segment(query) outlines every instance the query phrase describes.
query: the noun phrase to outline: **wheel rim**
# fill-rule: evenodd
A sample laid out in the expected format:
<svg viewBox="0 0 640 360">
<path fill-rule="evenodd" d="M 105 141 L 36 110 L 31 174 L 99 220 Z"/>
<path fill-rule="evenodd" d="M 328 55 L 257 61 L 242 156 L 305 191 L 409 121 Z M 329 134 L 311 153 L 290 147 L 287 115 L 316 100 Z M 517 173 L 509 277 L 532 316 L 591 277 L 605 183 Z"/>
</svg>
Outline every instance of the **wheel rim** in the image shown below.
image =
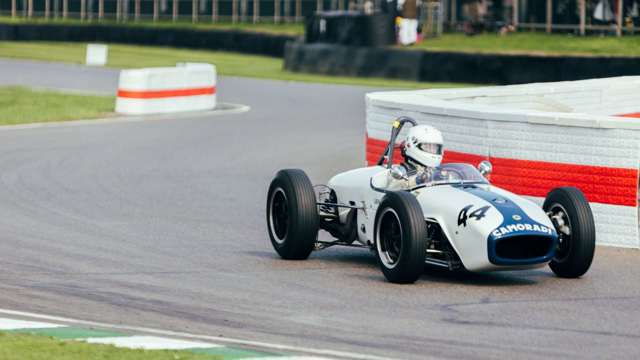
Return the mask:
<svg viewBox="0 0 640 360">
<path fill-rule="evenodd" d="M 402 247 L 402 240 L 403 234 L 401 224 L 397 213 L 392 208 L 387 208 L 382 213 L 376 230 L 377 234 L 377 249 L 379 257 L 384 266 L 390 269 L 394 268 L 397 265 L 401 255 Z"/>
<path fill-rule="evenodd" d="M 271 232 L 275 240 L 279 244 L 283 244 L 287 236 L 289 224 L 289 211 L 287 201 L 287 196 L 282 188 L 276 188 L 272 194 L 270 201 L 270 216 L 269 223 Z"/>
<path fill-rule="evenodd" d="M 571 223 L 566 210 L 562 205 L 556 203 L 551 205 L 549 209 L 550 217 L 558 235 L 558 242 L 554 259 L 558 263 L 565 261 L 571 252 L 572 244 L 572 237 L 573 233 Z"/>
</svg>

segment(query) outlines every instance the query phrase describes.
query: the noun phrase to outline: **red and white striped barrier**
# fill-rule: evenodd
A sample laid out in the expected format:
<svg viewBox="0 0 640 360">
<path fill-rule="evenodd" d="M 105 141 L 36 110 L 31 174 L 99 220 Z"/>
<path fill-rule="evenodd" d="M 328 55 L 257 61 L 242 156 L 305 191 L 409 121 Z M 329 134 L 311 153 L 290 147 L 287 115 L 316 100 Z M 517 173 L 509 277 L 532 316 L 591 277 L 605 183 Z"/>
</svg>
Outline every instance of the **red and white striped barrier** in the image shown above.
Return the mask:
<svg viewBox="0 0 640 360">
<path fill-rule="evenodd" d="M 420 123 L 433 125 L 442 131 L 445 141 L 445 162 L 466 162 L 475 164 L 486 158 L 493 163 L 492 183 L 513 192 L 531 197 L 540 203 L 551 189 L 560 186 L 576 186 L 584 192 L 595 213 L 598 243 L 639 248 L 640 244 L 638 225 L 638 179 L 640 164 L 640 95 L 640 77 L 624 77 L 583 81 L 462 89 L 372 93 L 367 95 L 366 158 L 370 164 L 378 159 L 389 136 L 392 120 L 401 115 L 411 116 Z"/>
<path fill-rule="evenodd" d="M 116 113 L 135 115 L 182 112 L 189 111 L 210 110 L 216 107 L 216 70 L 214 65 L 201 63 L 183 63 L 173 67 L 164 67 L 122 70 L 120 74 L 116 104 Z"/>
</svg>

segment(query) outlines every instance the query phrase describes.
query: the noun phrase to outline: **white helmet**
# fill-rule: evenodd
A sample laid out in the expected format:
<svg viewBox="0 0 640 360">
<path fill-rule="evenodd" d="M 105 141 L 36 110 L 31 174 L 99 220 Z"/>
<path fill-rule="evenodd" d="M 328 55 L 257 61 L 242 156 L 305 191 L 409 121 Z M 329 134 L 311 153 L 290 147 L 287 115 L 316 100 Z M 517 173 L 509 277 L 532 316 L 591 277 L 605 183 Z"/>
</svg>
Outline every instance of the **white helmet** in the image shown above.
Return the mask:
<svg viewBox="0 0 640 360">
<path fill-rule="evenodd" d="M 403 153 L 405 157 L 421 165 L 429 167 L 436 167 L 440 165 L 443 157 L 443 138 L 441 132 L 432 126 L 424 125 L 416 125 L 409 129 L 404 145 Z"/>
</svg>

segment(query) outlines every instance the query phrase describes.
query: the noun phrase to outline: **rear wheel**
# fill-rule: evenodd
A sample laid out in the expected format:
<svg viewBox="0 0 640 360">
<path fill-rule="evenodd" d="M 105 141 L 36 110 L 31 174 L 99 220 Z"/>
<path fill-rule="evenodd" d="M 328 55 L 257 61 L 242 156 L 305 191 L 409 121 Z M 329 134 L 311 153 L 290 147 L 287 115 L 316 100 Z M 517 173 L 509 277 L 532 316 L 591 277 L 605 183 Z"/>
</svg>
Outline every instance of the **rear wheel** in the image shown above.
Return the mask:
<svg viewBox="0 0 640 360">
<path fill-rule="evenodd" d="M 549 265 L 552 270 L 557 276 L 565 278 L 576 278 L 585 274 L 589 269 L 593 259 L 595 250 L 595 225 L 592 212 L 588 202 L 581 191 L 574 187 L 561 187 L 553 190 L 548 194 L 543 206 L 553 223 L 559 237 L 556 253 Z"/>
<path fill-rule="evenodd" d="M 413 283 L 420 277 L 424 269 L 427 232 L 423 212 L 415 197 L 409 192 L 389 192 L 383 199 L 376 214 L 375 227 L 375 233 L 376 251 L 381 269 L 387 280 L 394 283 Z"/>
<path fill-rule="evenodd" d="M 277 253 L 284 259 L 295 259 L 299 260 L 308 258 L 314 247 L 317 237 L 319 226 L 319 219 L 316 204 L 316 197 L 312 184 L 304 171 L 297 169 L 286 169 L 278 172 L 272 182 L 268 190 L 266 215 L 269 235 L 273 246 Z"/>
</svg>

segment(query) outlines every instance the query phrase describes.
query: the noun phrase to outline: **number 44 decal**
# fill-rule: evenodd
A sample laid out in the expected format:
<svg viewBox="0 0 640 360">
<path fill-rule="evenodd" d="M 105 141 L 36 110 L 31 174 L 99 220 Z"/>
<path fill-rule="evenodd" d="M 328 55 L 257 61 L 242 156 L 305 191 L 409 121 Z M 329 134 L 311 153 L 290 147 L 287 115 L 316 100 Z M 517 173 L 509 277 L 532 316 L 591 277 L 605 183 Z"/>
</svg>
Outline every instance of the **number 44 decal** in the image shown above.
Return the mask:
<svg viewBox="0 0 640 360">
<path fill-rule="evenodd" d="M 489 210 L 490 206 L 481 207 L 475 210 L 470 213 L 468 212 L 472 209 L 473 205 L 468 205 L 461 210 L 458 216 L 458 226 L 462 225 L 466 227 L 467 223 L 467 220 L 471 219 L 475 219 L 478 221 L 485 217 L 486 212 Z"/>
</svg>

